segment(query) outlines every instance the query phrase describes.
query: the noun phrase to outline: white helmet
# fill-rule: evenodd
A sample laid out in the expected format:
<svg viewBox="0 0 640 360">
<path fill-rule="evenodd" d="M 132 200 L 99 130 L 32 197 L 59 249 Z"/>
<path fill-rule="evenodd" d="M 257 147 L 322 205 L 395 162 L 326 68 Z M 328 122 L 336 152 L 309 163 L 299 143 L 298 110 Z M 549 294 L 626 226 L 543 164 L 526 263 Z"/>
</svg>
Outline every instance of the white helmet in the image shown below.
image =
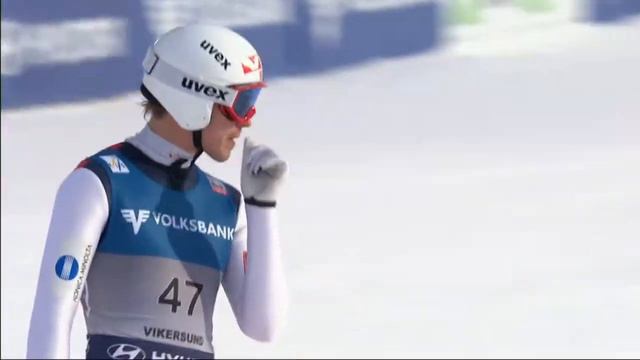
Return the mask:
<svg viewBox="0 0 640 360">
<path fill-rule="evenodd" d="M 144 73 L 141 90 L 147 99 L 154 97 L 172 116 L 182 128 L 193 131 L 203 129 L 209 123 L 214 103 L 219 103 L 231 109 L 239 108 L 240 116 L 245 116 L 249 109 L 255 112 L 254 104 L 259 90 L 253 94 L 245 94 L 235 86 L 245 84 L 254 84 L 253 88 L 264 87 L 262 65 L 256 50 L 244 37 L 225 27 L 200 23 L 176 28 L 162 35 L 149 48 L 143 62 Z"/>
</svg>

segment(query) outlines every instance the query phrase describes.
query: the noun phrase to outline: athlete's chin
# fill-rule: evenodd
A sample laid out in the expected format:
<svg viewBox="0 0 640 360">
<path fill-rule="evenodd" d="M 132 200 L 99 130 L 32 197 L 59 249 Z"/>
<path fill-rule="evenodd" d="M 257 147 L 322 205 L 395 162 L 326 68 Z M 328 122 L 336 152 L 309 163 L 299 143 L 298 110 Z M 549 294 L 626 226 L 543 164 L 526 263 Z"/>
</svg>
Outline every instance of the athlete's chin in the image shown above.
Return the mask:
<svg viewBox="0 0 640 360">
<path fill-rule="evenodd" d="M 220 149 L 220 150 L 214 153 L 208 153 L 209 156 L 216 161 L 220 162 L 224 162 L 228 160 L 230 157 L 231 153 L 231 149 Z"/>
</svg>

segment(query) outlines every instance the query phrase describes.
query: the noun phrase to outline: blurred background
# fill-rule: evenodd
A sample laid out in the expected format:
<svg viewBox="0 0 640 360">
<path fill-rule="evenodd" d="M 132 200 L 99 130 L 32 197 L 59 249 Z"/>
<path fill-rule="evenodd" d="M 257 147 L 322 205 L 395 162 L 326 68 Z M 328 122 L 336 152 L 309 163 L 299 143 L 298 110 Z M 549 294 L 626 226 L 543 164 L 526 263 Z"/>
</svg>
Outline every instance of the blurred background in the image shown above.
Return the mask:
<svg viewBox="0 0 640 360">
<path fill-rule="evenodd" d="M 376 58 L 389 58 L 431 51 L 446 44 L 469 41 L 482 37 L 488 43 L 484 51 L 491 51 L 496 44 L 518 48 L 540 45 L 537 50 L 544 51 L 544 44 L 536 44 L 529 39 L 540 31 L 554 32 L 559 39 L 568 23 L 581 22 L 605 24 L 624 20 L 640 11 L 638 1 L 602 0 L 583 1 L 527 0 L 461 0 L 441 1 L 407 0 L 256 0 L 225 1 L 219 0 L 117 0 L 106 2 L 65 0 L 54 6 L 44 0 L 6 1 L 2 3 L 2 109 L 49 103 L 88 100 L 133 91 L 137 88 L 141 61 L 149 44 L 160 34 L 187 22 L 206 21 L 232 27 L 254 43 L 269 66 L 268 78 L 314 73 L 339 67 L 351 66 Z"/>
<path fill-rule="evenodd" d="M 2 242 L 2 358 L 23 358 L 33 298 L 56 188 L 82 158 L 135 133 L 144 126 L 140 104 L 141 61 L 147 48 L 160 33 L 191 21 L 206 21 L 231 27 L 247 37 L 261 53 L 269 89 L 262 94 L 254 126 L 244 132 L 275 147 L 291 165 L 291 174 L 280 205 L 281 232 L 292 305 L 286 328 L 274 344 L 259 344 L 244 337 L 234 323 L 226 298 L 219 297 L 214 322 L 214 345 L 219 358 L 456 358 L 569 357 L 640 358 L 640 28 L 640 0 L 138 0 L 76 1 L 16 0 L 2 2 Z M 203 169 L 238 186 L 240 150 L 224 165 L 202 158 L 197 162 Z M 84 357 L 84 322 L 79 310 L 72 332 L 72 357 Z"/>
</svg>

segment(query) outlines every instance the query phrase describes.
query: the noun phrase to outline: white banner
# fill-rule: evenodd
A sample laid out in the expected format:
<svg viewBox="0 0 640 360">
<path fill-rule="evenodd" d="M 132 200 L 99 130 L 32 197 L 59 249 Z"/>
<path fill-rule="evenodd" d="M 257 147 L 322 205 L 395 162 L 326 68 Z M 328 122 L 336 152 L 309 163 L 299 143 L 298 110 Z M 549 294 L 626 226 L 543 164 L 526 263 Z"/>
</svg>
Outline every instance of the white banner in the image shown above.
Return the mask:
<svg viewBox="0 0 640 360">
<path fill-rule="evenodd" d="M 192 0 L 188 1 L 182 0 L 142 0 L 145 16 L 148 21 L 151 33 L 157 36 L 175 27 L 196 21 L 207 21 L 218 25 L 234 27 L 241 26 L 250 26 L 288 22 L 293 20 L 292 5 L 295 0 Z"/>
<path fill-rule="evenodd" d="M 125 19 L 117 18 L 91 18 L 86 19 L 34 24 L 29 24 L 8 20 L 3 20 L 1 26 L 2 37 L 1 52 L 1 75 L 19 75 L 27 66 L 42 64 L 66 64 L 127 55 L 127 49 L 126 38 L 127 24 Z"/>
</svg>

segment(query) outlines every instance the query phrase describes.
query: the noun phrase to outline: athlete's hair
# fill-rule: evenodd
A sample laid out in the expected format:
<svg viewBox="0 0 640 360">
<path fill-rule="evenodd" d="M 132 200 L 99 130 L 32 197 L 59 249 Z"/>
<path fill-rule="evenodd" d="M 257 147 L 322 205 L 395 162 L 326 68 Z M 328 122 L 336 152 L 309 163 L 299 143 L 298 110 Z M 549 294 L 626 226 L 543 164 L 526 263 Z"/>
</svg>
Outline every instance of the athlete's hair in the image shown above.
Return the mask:
<svg viewBox="0 0 640 360">
<path fill-rule="evenodd" d="M 165 115 L 168 111 L 153 97 L 150 99 L 146 99 L 140 104 L 143 106 L 144 116 L 146 119 L 150 119 L 159 118 Z"/>
</svg>

